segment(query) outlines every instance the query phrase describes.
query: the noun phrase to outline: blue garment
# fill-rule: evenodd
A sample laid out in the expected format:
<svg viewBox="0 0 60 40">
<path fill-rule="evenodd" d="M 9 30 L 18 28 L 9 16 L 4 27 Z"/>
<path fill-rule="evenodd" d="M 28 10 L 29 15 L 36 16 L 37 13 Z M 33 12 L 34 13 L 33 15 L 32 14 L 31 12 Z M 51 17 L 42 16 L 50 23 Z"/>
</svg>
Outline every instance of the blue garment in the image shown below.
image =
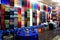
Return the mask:
<svg viewBox="0 0 60 40">
<path fill-rule="evenodd" d="M 29 30 L 28 35 L 27 37 L 26 32 L 23 31 L 22 33 L 21 30 L 19 34 L 19 32 L 16 33 L 16 37 L 17 39 L 15 40 L 38 40 L 38 32 L 34 31 L 30 31 Z"/>
<path fill-rule="evenodd" d="M 3 33 L 2 35 L 3 31 L 1 29 L 0 31 L 0 40 L 2 40 L 2 37 Z"/>
</svg>

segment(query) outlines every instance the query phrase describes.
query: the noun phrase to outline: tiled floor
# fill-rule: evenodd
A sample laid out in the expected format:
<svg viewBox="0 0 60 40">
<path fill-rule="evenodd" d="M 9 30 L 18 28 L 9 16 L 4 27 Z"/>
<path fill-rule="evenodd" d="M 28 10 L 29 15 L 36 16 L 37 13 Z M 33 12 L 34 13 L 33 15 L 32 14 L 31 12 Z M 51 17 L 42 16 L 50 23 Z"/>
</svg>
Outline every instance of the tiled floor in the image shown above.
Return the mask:
<svg viewBox="0 0 60 40">
<path fill-rule="evenodd" d="M 54 30 L 51 30 L 51 31 L 46 31 L 42 33 L 39 33 L 39 40 L 53 40 L 54 39 L 54 40 L 58 40 L 58 39 L 54 39 L 54 38 L 57 38 L 58 36 L 57 35 L 60 35 L 60 28 Z M 59 37 L 60 38 L 60 37 Z M 60 39 L 59 40 L 60 40 Z"/>
</svg>

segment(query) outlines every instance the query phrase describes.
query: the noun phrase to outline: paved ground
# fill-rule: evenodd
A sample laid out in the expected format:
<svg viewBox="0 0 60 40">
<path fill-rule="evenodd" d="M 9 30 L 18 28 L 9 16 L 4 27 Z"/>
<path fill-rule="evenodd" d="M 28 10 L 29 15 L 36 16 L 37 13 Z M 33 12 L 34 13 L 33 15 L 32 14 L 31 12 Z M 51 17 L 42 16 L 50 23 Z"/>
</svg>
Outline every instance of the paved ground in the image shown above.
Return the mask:
<svg viewBox="0 0 60 40">
<path fill-rule="evenodd" d="M 49 31 L 46 31 L 42 33 L 39 33 L 39 40 L 60 40 L 60 39 L 57 38 L 60 38 L 60 28 L 57 28 L 57 29 Z"/>
</svg>

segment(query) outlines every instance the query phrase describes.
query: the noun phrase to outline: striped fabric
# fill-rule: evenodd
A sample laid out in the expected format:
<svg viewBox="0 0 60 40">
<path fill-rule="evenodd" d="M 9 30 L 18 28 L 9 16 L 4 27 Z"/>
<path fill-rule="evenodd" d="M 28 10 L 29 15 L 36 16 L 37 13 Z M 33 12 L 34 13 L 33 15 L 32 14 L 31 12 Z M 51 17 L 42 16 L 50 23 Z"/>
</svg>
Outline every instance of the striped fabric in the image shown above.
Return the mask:
<svg viewBox="0 0 60 40">
<path fill-rule="evenodd" d="M 24 22 L 24 17 L 25 19 L 24 13 L 25 15 L 24 10 L 24 9 L 23 6 L 21 10 L 22 16 L 22 22 L 21 27 L 25 27 Z"/>
<path fill-rule="evenodd" d="M 10 27 L 8 28 L 14 28 L 14 11 L 10 9 Z"/>
<path fill-rule="evenodd" d="M 18 27 L 18 8 L 15 7 L 14 10 L 15 8 L 14 13 L 14 27 Z"/>
<path fill-rule="evenodd" d="M 27 27 L 31 26 L 30 25 L 30 9 L 27 9 Z"/>
<path fill-rule="evenodd" d="M 8 29 L 10 24 L 10 8 L 5 6 L 5 11 L 4 18 L 5 28 Z"/>
</svg>

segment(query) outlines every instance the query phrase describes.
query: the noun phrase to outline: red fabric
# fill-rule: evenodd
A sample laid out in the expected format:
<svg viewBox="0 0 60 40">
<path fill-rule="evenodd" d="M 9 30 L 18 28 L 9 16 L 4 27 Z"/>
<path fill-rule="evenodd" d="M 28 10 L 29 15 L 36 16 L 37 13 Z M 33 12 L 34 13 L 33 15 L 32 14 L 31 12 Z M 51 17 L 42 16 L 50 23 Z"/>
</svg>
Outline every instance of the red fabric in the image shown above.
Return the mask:
<svg viewBox="0 0 60 40">
<path fill-rule="evenodd" d="M 18 16 L 19 14 L 18 19 L 22 18 L 21 17 L 21 8 L 18 8 Z M 21 28 L 21 20 L 18 20 L 18 27 Z"/>
</svg>

